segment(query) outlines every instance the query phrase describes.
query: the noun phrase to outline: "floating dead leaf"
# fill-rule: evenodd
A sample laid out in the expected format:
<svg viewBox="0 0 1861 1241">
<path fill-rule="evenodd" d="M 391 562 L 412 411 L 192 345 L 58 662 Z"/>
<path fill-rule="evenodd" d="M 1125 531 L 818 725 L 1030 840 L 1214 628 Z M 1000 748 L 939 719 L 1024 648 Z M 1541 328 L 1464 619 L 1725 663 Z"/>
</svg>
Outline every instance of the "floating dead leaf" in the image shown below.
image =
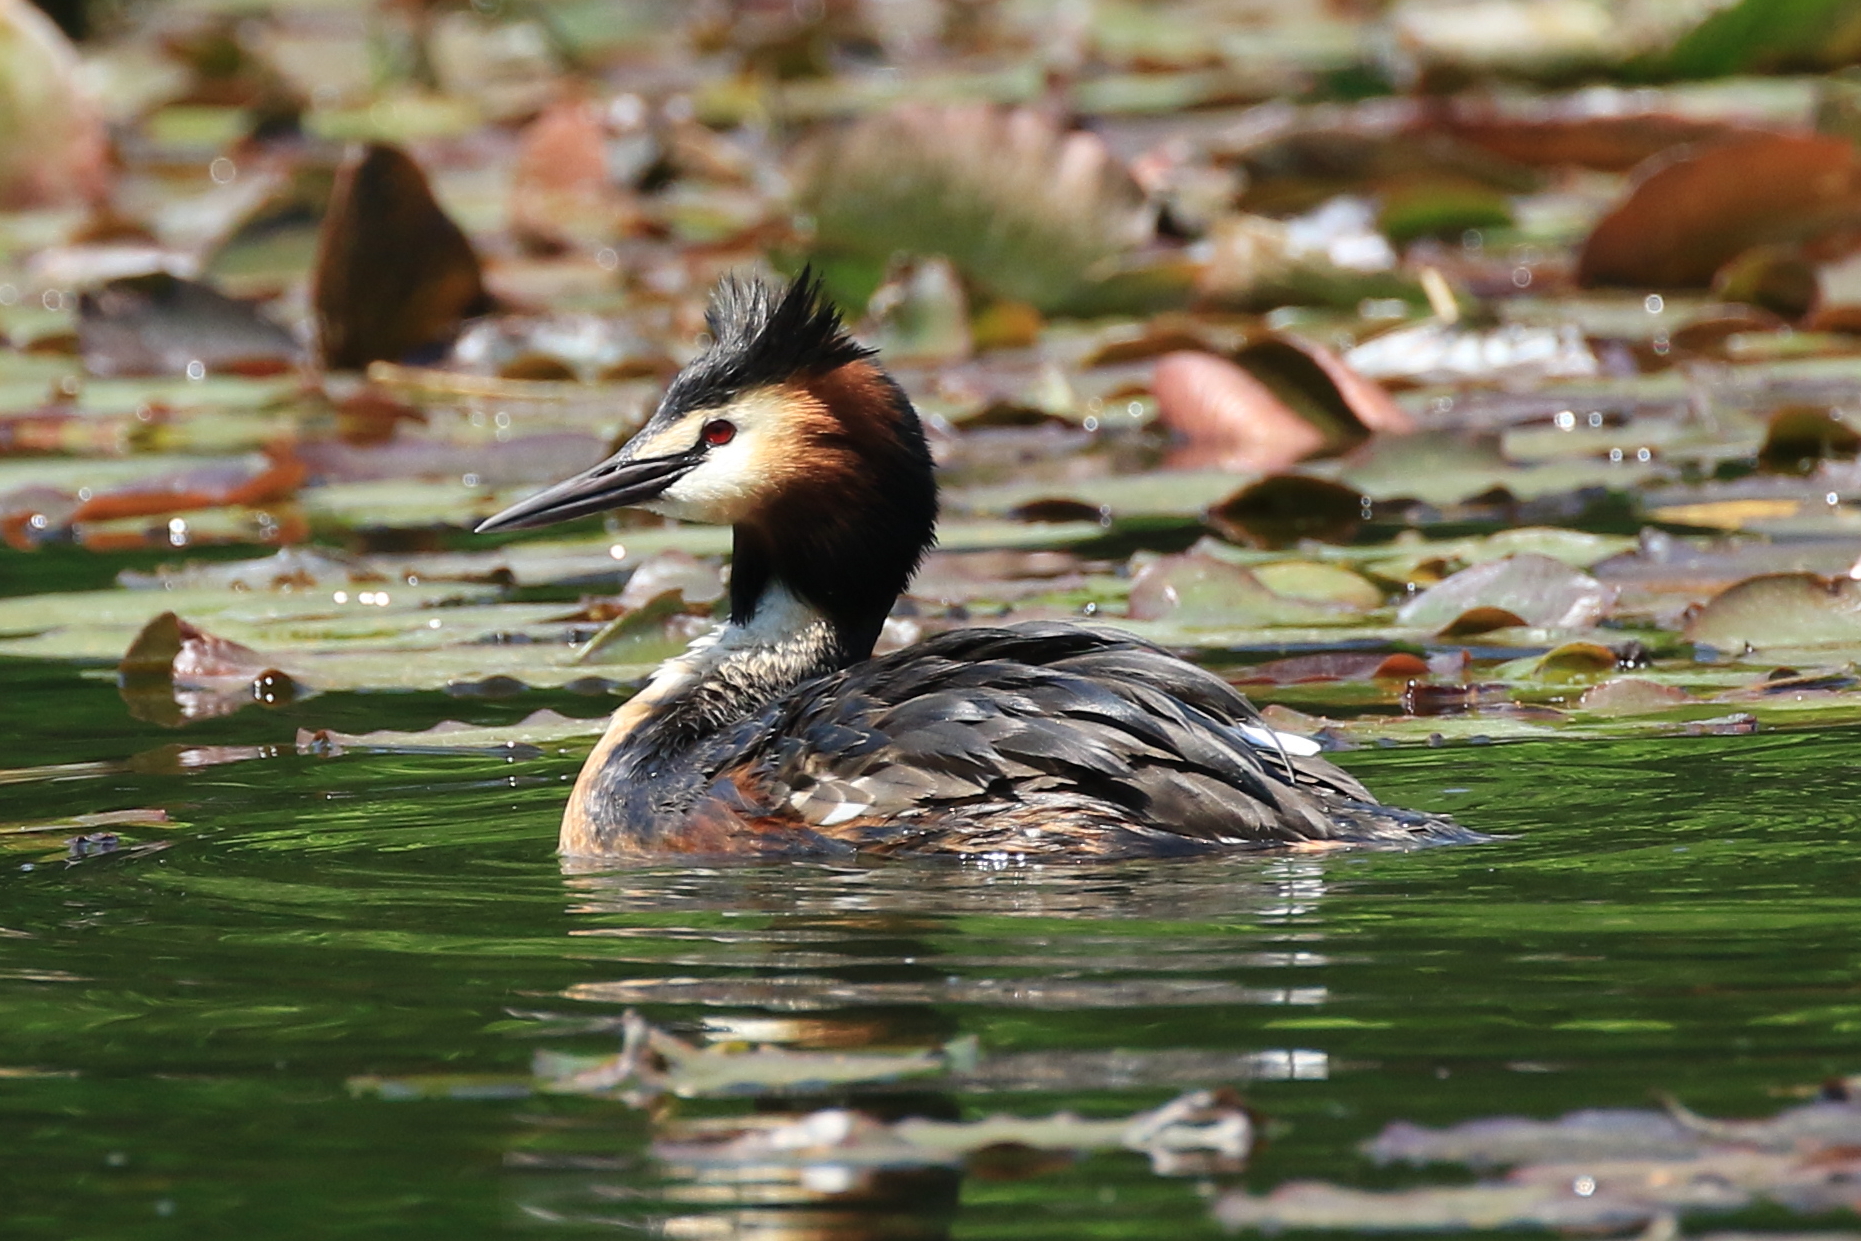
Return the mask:
<svg viewBox="0 0 1861 1241">
<path fill-rule="evenodd" d="M 1733 585 L 1710 600 L 1687 624 L 1685 634 L 1690 641 L 1733 652 L 1752 648 L 1861 644 L 1861 581 L 1847 577 L 1830 578 L 1808 573 L 1782 573 L 1755 576 Z"/>
<path fill-rule="evenodd" d="M 396 362 L 437 350 L 452 340 L 466 318 L 485 312 L 490 306 L 477 258 L 467 238 L 437 203 L 420 168 L 400 149 L 376 142 L 359 150 L 343 163 L 320 235 L 313 290 L 322 362 L 331 369 L 361 369 L 376 361 Z"/>
<path fill-rule="evenodd" d="M 166 611 L 149 622 L 135 637 L 118 666 L 119 691 L 133 716 L 172 728 L 185 722 L 229 714 L 254 703 L 275 704 L 292 701 L 298 694 L 298 686 L 257 651 L 200 629 Z"/>
<path fill-rule="evenodd" d="M 1247 546 L 1268 547 L 1290 546 L 1305 538 L 1339 541 L 1348 538 L 1365 518 L 1363 498 L 1355 488 L 1304 475 L 1281 474 L 1258 480 L 1210 508 L 1205 516 L 1208 524 L 1229 541 Z"/>
<path fill-rule="evenodd" d="M 1787 405 L 1773 412 L 1768 419 L 1764 443 L 1757 454 L 1761 468 L 1777 473 L 1808 474 L 1823 460 L 1851 460 L 1861 453 L 1861 435 L 1840 409 L 1819 405 Z"/>
<path fill-rule="evenodd" d="M 297 364 L 302 351 L 289 333 L 260 314 L 252 304 L 228 297 L 207 285 L 159 272 L 114 280 L 79 298 L 79 338 L 87 371 L 99 376 L 181 374 L 198 379 L 209 373 L 269 374 L 285 370 Z"/>
<path fill-rule="evenodd" d="M 1474 608 L 1502 609 L 1531 626 L 1558 629 L 1587 629 L 1608 614 L 1618 591 L 1558 560 L 1537 553 L 1520 553 L 1469 567 L 1420 593 L 1398 609 L 1400 623 L 1427 628 L 1440 628 Z"/>
<path fill-rule="evenodd" d="M 1178 468 L 1210 466 L 1242 471 L 1282 469 L 1322 450 L 1327 445 L 1324 433 L 1293 410 L 1265 384 L 1234 363 L 1207 353 L 1173 353 L 1157 361 L 1152 380 L 1160 420 L 1188 442 L 1172 451 L 1170 463 Z"/>
<path fill-rule="evenodd" d="M 1192 552 L 1158 558 L 1138 572 L 1131 585 L 1128 615 L 1135 620 L 1168 620 L 1186 627 L 1238 628 L 1263 626 L 1340 623 L 1351 616 L 1349 609 L 1288 598 L 1271 590 L 1250 570 L 1202 553 Z"/>
<path fill-rule="evenodd" d="M 1492 115 L 1491 105 L 1477 99 L 1468 106 L 1456 107 L 1440 125 L 1455 138 L 1517 163 L 1542 167 L 1580 167 L 1609 172 L 1626 172 L 1648 158 L 1683 144 L 1695 144 L 1726 137 L 1734 130 L 1724 122 L 1712 119 L 1698 119 L 1673 113 L 1647 112 L 1627 115 L 1603 113 L 1572 117 L 1513 118 Z"/>
<path fill-rule="evenodd" d="M 1683 149 L 1644 173 L 1626 199 L 1598 223 L 1581 250 L 1576 278 L 1581 285 L 1669 288 L 1708 288 L 1718 270 L 1741 253 L 1765 244 L 1811 242 L 1833 232 L 1861 225 L 1861 163 L 1852 144 L 1843 139 L 1809 135 L 1766 133 L 1742 135 L 1700 148 Z"/>
</svg>

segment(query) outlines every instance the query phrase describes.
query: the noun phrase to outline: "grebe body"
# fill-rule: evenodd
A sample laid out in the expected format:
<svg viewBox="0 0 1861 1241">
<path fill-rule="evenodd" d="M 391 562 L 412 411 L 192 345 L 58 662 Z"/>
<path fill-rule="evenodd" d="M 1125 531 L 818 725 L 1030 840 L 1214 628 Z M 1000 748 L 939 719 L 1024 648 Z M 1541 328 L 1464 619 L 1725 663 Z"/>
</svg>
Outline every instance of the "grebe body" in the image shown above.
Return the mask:
<svg viewBox="0 0 1861 1241">
<path fill-rule="evenodd" d="M 932 461 L 911 402 L 846 331 L 806 274 L 779 293 L 758 282 L 725 281 L 708 314 L 713 344 L 674 379 L 654 416 L 614 457 L 491 518 L 480 530 L 532 527 L 625 505 L 734 527 L 729 621 L 669 662 L 618 712 L 584 765 L 564 814 L 559 848 L 570 857 L 907 854 L 1064 857 L 1156 856 L 1274 846 L 1415 845 L 1480 839 L 1449 819 L 1384 806 L 1306 741 L 1275 734 L 1226 681 L 1130 635 L 1097 626 L 1039 622 L 950 631 L 876 659 L 871 653 L 885 619 L 934 539 L 937 503 Z"/>
</svg>

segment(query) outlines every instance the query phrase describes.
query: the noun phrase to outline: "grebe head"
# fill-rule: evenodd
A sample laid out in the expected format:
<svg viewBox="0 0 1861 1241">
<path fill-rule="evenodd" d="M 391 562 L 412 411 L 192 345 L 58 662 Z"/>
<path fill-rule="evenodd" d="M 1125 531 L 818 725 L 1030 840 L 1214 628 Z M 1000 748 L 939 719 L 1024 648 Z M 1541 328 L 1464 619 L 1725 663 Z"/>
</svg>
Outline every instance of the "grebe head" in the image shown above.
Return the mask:
<svg viewBox="0 0 1861 1241">
<path fill-rule="evenodd" d="M 778 592 L 825 618 L 837 636 L 837 663 L 867 658 L 886 616 L 934 538 L 937 502 L 931 459 L 916 412 L 897 386 L 850 335 L 807 271 L 780 292 L 757 280 L 726 279 L 716 291 L 706 317 L 713 343 L 672 381 L 652 418 L 613 457 L 500 513 L 477 527 L 481 532 L 539 526 L 630 505 L 675 518 L 734 526 L 731 622 L 746 627 Z"/>
</svg>

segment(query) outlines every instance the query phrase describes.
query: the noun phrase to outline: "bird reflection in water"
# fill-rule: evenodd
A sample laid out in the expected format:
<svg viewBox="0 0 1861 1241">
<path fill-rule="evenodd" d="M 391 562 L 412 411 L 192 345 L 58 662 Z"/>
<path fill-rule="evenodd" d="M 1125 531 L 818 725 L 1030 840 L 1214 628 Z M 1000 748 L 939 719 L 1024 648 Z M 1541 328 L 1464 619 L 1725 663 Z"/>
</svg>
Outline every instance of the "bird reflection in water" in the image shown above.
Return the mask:
<svg viewBox="0 0 1861 1241">
<path fill-rule="evenodd" d="M 1199 1216 L 1201 1193 L 1242 1171 L 1254 1123 L 1231 1087 L 1252 1079 L 1325 1076 L 1323 1053 L 1289 1050 L 1115 1049 L 1118 1010 L 1323 1003 L 1322 987 L 1250 985 L 1233 975 L 1322 964 L 1306 919 L 1325 889 L 1321 862 L 1284 859 L 1241 866 L 979 871 L 973 868 L 753 868 L 567 875 L 584 956 L 635 967 L 630 976 L 576 984 L 561 996 L 578 1006 L 530 1014 L 549 1041 L 574 1033 L 625 1036 L 619 1056 L 541 1055 L 538 1074 L 559 1093 L 525 1115 L 530 1124 L 507 1159 L 516 1209 L 531 1222 L 637 1229 L 668 1237 L 912 1239 L 950 1236 L 964 1182 L 1034 1177 L 1075 1166 L 1089 1152 L 1122 1149 L 1160 1175 L 1183 1178 L 1183 1209 Z M 1063 1022 L 1081 1010 L 1100 1010 L 1087 1022 L 1113 1050 L 979 1051 L 969 1032 L 1005 1017 Z M 1122 1097 L 1081 1120 L 1027 1098 L 1114 1091 L 1176 1098 L 1136 1113 Z"/>
</svg>

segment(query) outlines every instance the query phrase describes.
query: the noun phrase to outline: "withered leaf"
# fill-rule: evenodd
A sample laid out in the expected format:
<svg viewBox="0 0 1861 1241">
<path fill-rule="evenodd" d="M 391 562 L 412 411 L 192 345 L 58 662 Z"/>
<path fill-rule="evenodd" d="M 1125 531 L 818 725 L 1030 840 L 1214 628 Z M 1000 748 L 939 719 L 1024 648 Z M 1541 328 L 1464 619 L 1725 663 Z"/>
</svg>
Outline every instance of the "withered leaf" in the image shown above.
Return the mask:
<svg viewBox="0 0 1861 1241">
<path fill-rule="evenodd" d="M 1598 223 L 1580 251 L 1576 278 L 1582 285 L 1705 289 L 1728 261 L 1758 244 L 1813 241 L 1829 233 L 1861 224 L 1861 161 L 1850 141 L 1824 136 L 1758 133 L 1664 155 L 1638 181 L 1628 197 Z"/>
<path fill-rule="evenodd" d="M 477 257 L 467 237 L 437 203 L 423 173 L 408 155 L 392 145 L 373 143 L 359 149 L 343 163 L 320 235 L 312 296 L 318 319 L 321 360 L 330 369 L 364 369 L 370 362 L 415 359 L 451 340 L 464 320 L 491 308 Z"/>
</svg>

